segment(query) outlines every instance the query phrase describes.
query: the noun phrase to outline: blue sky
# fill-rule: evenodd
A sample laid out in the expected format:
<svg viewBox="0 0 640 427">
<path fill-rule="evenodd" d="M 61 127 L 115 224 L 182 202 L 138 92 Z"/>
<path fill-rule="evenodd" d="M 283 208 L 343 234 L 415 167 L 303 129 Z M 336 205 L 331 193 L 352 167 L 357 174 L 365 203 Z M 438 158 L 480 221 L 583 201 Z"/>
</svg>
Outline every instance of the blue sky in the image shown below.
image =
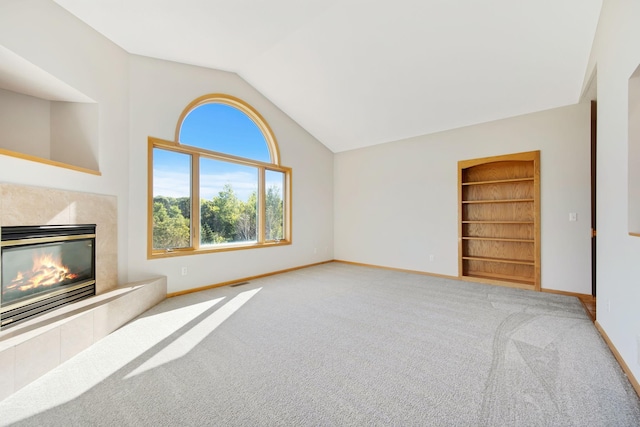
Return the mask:
<svg viewBox="0 0 640 427">
<path fill-rule="evenodd" d="M 249 117 L 239 110 L 226 104 L 213 104 L 201 105 L 186 116 L 180 133 L 180 142 L 184 144 L 270 163 L 270 157 L 267 144 L 261 131 Z M 220 192 L 226 183 L 232 183 L 237 196 L 242 200 L 246 201 L 250 194 L 257 190 L 257 168 L 202 158 L 200 165 L 200 198 L 210 199 Z M 185 197 L 190 196 L 190 156 L 155 148 L 154 153 L 154 196 Z M 267 187 L 275 184 L 282 188 L 282 175 L 277 172 L 267 172 Z"/>
<path fill-rule="evenodd" d="M 190 112 L 185 118 L 182 125 L 180 136 L 180 143 L 200 147 L 210 150 L 266 162 L 270 162 L 270 157 L 266 142 L 262 133 L 256 124 L 243 112 L 231 106 L 225 104 L 209 103 L 200 106 Z"/>
</svg>

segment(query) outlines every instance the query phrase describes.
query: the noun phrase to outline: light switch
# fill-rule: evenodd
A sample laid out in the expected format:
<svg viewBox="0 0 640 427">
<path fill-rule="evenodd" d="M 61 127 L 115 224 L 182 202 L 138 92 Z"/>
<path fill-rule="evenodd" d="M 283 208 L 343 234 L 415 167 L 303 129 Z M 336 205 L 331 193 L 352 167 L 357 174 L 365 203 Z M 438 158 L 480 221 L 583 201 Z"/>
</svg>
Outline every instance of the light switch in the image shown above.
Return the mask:
<svg viewBox="0 0 640 427">
<path fill-rule="evenodd" d="M 569 221 L 573 222 L 577 221 L 577 213 L 573 212 L 574 213 L 569 213 Z"/>
</svg>

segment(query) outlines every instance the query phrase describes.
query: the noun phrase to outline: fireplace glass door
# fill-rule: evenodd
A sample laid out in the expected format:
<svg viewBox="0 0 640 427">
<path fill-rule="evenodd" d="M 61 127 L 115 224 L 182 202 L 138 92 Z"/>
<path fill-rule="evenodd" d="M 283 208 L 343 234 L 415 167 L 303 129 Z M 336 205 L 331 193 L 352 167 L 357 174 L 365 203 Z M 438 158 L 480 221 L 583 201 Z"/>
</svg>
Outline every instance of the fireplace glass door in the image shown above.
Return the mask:
<svg viewBox="0 0 640 427">
<path fill-rule="evenodd" d="M 31 231 L 23 235 L 13 233 L 5 233 L 5 228 L 2 229 L 1 273 L 1 300 L 2 326 L 95 294 L 95 226 L 88 230 L 80 229 L 76 226 L 42 228 L 42 232 L 35 234 Z"/>
</svg>

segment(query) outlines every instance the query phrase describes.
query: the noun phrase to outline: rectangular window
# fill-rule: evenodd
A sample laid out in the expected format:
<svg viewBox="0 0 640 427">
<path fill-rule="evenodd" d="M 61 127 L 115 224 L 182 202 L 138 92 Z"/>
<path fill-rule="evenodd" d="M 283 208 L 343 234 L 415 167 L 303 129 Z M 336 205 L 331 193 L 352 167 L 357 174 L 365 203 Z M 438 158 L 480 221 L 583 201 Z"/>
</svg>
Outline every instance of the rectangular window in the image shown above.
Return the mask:
<svg viewBox="0 0 640 427">
<path fill-rule="evenodd" d="M 192 246 L 191 237 L 191 155 L 162 149 L 153 148 L 153 250 L 167 250 L 187 248 Z"/>
<path fill-rule="evenodd" d="M 266 241 L 279 241 L 284 239 L 284 190 L 285 176 L 282 172 L 270 170 L 266 170 L 265 175 L 266 197 L 265 202 L 266 206 L 265 221 L 265 237 Z"/>
<path fill-rule="evenodd" d="M 149 232 L 148 258 L 284 245 L 291 244 L 291 169 L 287 167 L 234 157 L 149 137 Z"/>
<path fill-rule="evenodd" d="M 257 242 L 258 204 L 258 168 L 207 158 L 200 158 L 200 246 L 253 242 Z"/>
</svg>

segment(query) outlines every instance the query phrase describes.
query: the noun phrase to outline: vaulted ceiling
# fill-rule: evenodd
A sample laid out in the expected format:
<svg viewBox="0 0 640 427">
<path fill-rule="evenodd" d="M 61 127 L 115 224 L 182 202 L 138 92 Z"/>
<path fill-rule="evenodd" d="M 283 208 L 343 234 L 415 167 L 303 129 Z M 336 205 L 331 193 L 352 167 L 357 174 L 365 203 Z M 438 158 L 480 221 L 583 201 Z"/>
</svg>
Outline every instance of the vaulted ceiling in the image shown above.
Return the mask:
<svg viewBox="0 0 640 427">
<path fill-rule="evenodd" d="M 578 102 L 602 0 L 268 0 L 91 0 L 54 0 L 60 5 L 130 53 L 235 72 L 247 81 L 330 149 L 338 152 L 571 104 Z"/>
</svg>

